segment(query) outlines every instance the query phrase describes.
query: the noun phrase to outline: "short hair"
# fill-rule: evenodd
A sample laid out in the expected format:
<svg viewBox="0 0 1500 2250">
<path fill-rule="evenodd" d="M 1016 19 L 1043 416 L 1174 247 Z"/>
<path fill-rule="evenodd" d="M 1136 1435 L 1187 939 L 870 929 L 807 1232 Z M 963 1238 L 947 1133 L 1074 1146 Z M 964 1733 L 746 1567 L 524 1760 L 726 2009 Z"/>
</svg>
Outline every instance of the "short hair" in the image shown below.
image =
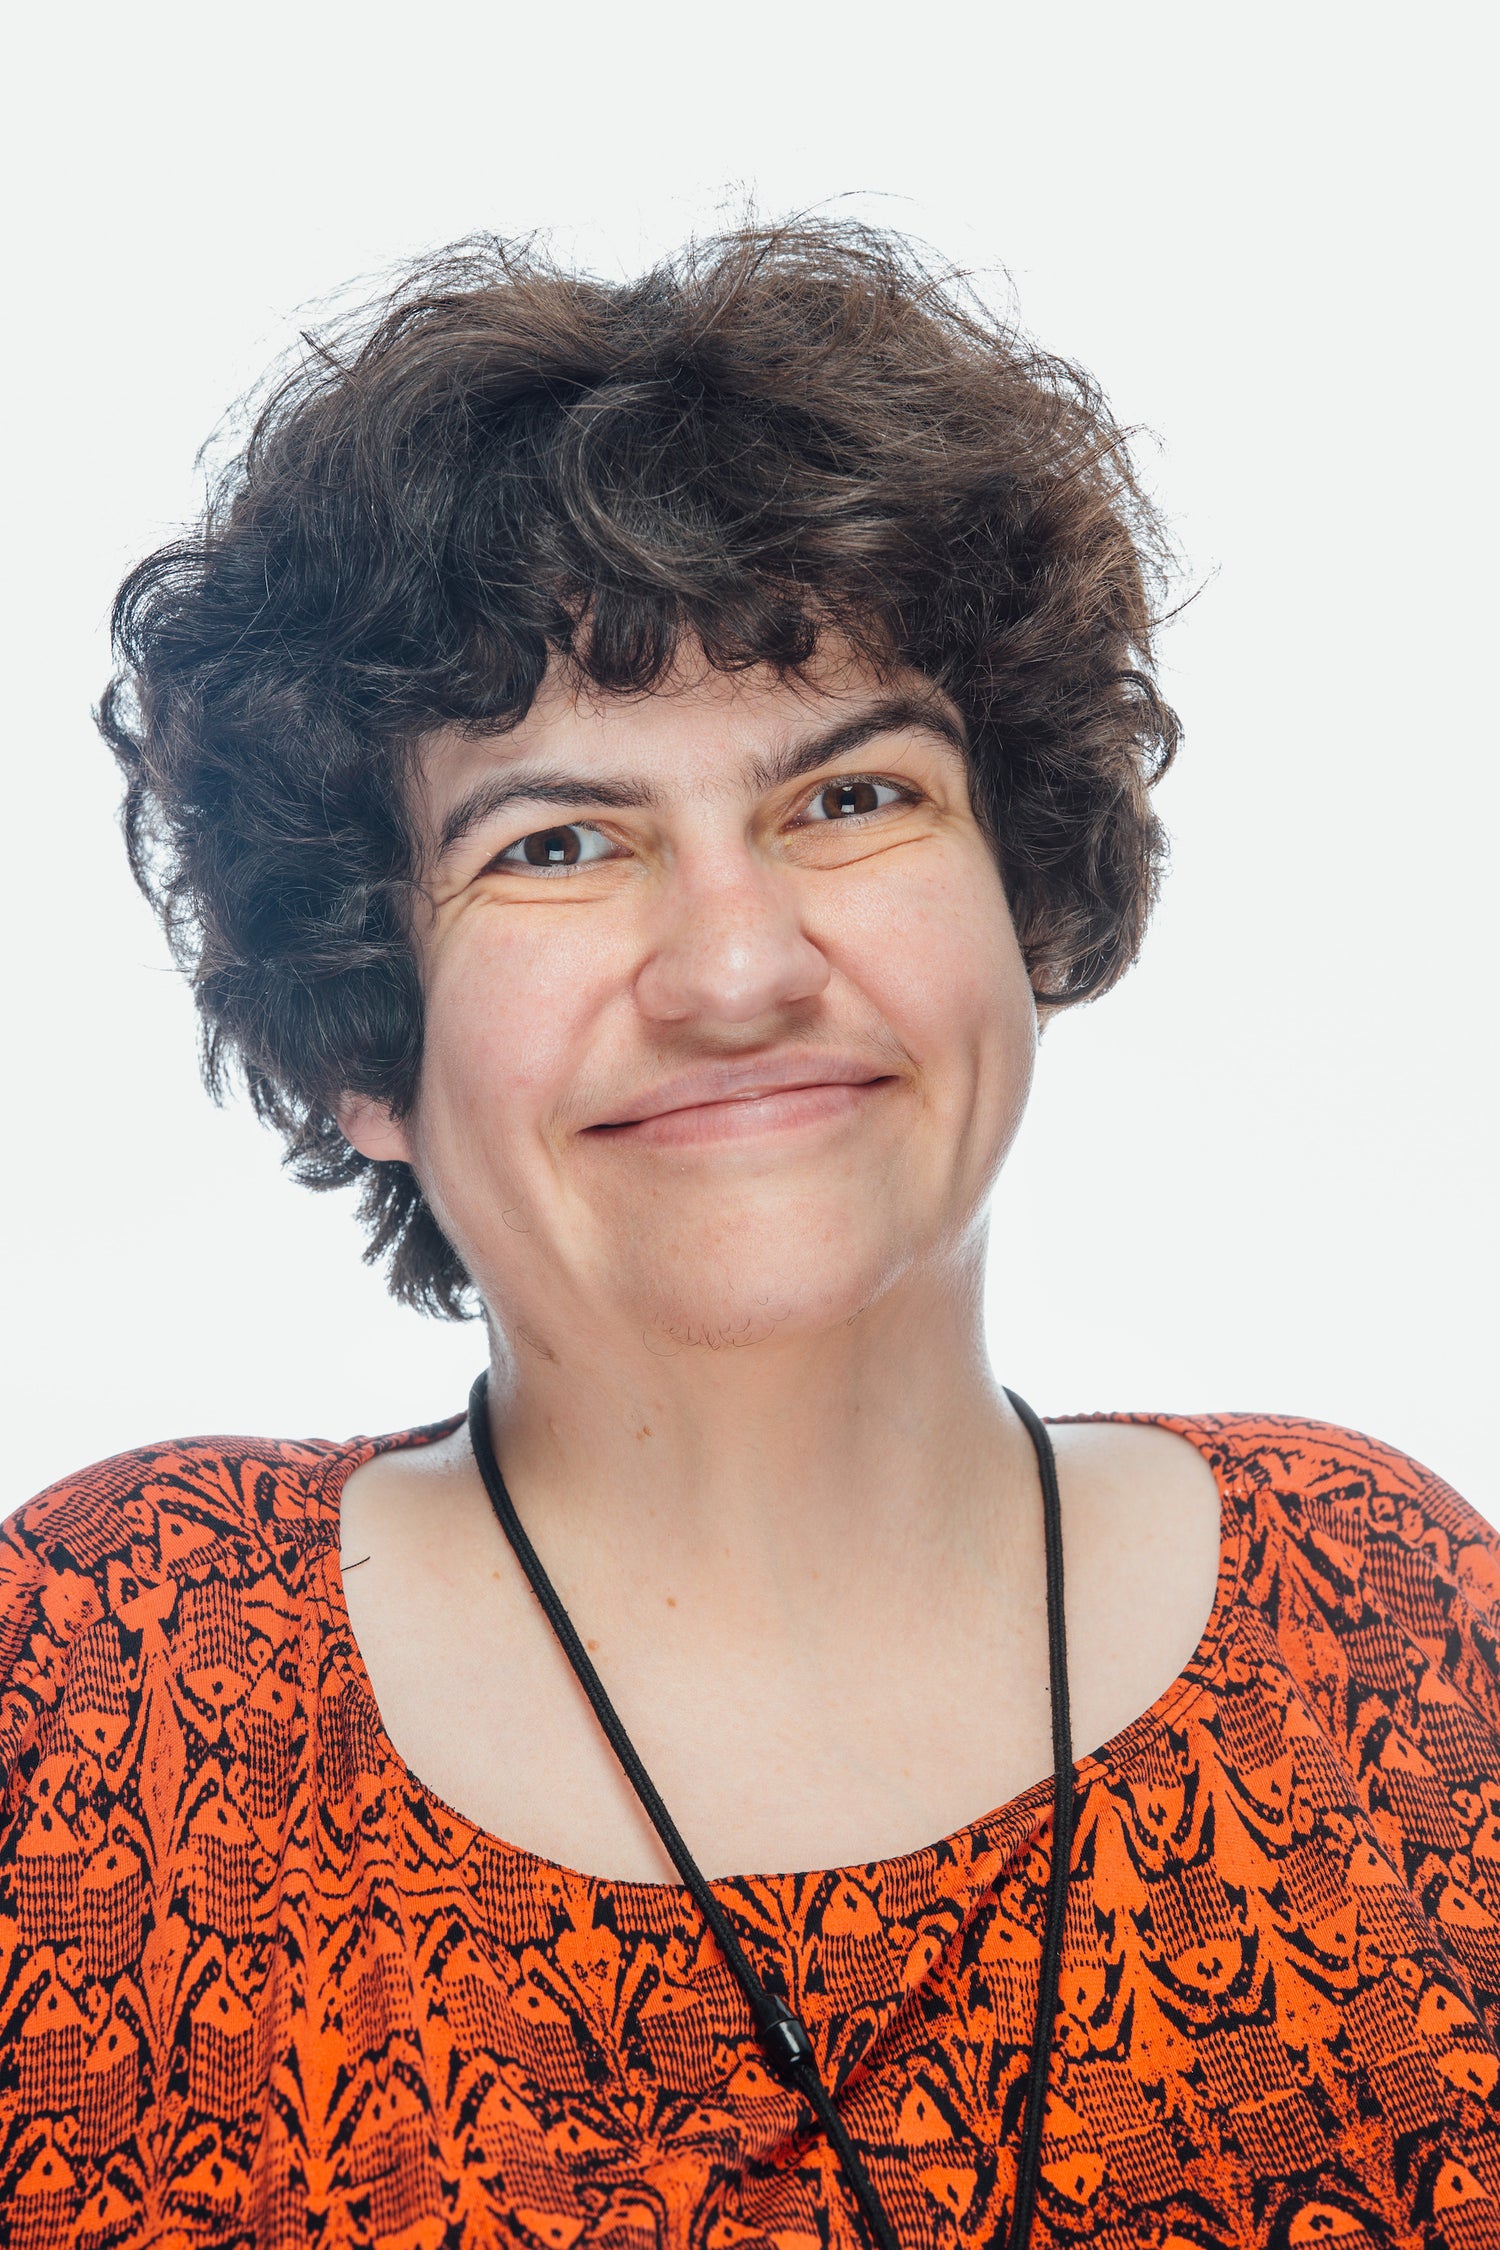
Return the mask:
<svg viewBox="0 0 1500 2250">
<path fill-rule="evenodd" d="M 904 238 L 841 222 L 742 227 L 688 248 L 632 283 L 565 271 L 538 247 L 479 236 L 422 262 L 368 311 L 315 337 L 261 396 L 246 445 L 213 487 L 200 523 L 128 574 L 113 612 L 117 667 L 98 720 L 127 777 L 123 820 L 132 866 L 196 992 L 210 1090 L 242 1074 L 257 1113 L 281 1131 L 290 1169 L 314 1188 L 360 1182 L 368 1248 L 400 1300 L 457 1318 L 473 1308 L 468 1277 L 404 1163 L 370 1161 L 344 1141 L 335 1111 L 344 1092 L 377 1096 L 403 1115 L 417 1096 L 423 1000 L 408 931 L 420 864 L 406 790 L 416 745 L 439 724 L 500 732 L 524 717 L 551 662 L 611 693 L 650 691 L 686 640 L 723 671 L 765 665 L 795 675 L 830 631 L 879 665 L 917 668 L 954 700 L 969 731 L 972 801 L 993 846 L 1033 986 L 1050 1008 L 1083 1001 L 1111 986 L 1135 956 L 1158 881 L 1164 842 L 1147 791 L 1173 755 L 1178 725 L 1155 684 L 1153 640 L 1170 559 L 1164 532 L 1097 383 L 1046 352 Z"/>
</svg>

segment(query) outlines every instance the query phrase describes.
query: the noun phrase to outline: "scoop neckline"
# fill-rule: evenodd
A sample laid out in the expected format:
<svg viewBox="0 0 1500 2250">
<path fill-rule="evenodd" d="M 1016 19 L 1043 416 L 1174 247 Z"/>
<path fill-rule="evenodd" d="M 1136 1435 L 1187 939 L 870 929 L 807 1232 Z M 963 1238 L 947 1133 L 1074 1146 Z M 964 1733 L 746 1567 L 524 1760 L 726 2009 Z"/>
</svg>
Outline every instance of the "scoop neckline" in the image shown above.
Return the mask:
<svg viewBox="0 0 1500 2250">
<path fill-rule="evenodd" d="M 404 1759 L 389 1734 L 347 1610 L 340 1566 L 340 1507 L 344 1484 L 357 1468 L 386 1453 L 416 1450 L 452 1434 L 466 1418 L 460 1412 L 440 1422 L 377 1437 L 355 1437 L 329 1450 L 310 1496 L 315 1514 L 333 1537 L 311 1561 L 312 1592 L 322 1622 L 325 1658 L 365 1706 L 378 1753 L 409 1793 L 464 1833 L 471 1844 L 549 1879 L 622 1899 L 691 1905 L 691 1893 L 679 1882 L 620 1878 L 581 1871 L 488 1831 L 426 1783 Z M 1109 1423 L 1164 1428 L 1194 1446 L 1209 1467 L 1220 1499 L 1219 1573 L 1213 1603 L 1198 1642 L 1183 1667 L 1142 1713 L 1073 1763 L 1076 1794 L 1118 1774 L 1163 1736 L 1202 1687 L 1237 1606 L 1247 1532 L 1232 1484 L 1233 1463 L 1211 1452 L 1206 1417 L 1162 1412 L 1123 1411 L 1044 1416 L 1045 1425 Z M 710 1890 L 731 1895 L 749 1888 L 812 1880 L 901 1881 L 943 1856 L 980 1856 L 1005 1847 L 1010 1858 L 1046 1823 L 1053 1803 L 1053 1776 L 1050 1772 L 1007 1801 L 943 1836 L 908 1852 L 829 1868 L 729 1874 L 708 1878 Z"/>
</svg>

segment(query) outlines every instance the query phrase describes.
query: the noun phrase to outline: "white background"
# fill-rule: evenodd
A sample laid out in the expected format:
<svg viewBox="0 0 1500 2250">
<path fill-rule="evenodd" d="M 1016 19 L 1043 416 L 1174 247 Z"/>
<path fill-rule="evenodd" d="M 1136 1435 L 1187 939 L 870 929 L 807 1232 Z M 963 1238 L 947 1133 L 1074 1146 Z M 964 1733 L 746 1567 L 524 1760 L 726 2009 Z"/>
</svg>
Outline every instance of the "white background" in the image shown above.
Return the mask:
<svg viewBox="0 0 1500 2250">
<path fill-rule="evenodd" d="M 1011 278 L 1024 322 L 1099 373 L 1119 413 L 1159 433 L 1146 462 L 1203 591 L 1167 639 L 1167 687 L 1187 721 L 1181 764 L 1160 791 L 1176 864 L 1144 961 L 1118 994 L 1049 1032 L 1034 1109 L 996 1204 L 991 1319 L 998 1367 L 1046 1409 L 1157 1406 L 1305 1411 L 1377 1431 L 1438 1467 L 1500 1521 L 1494 1426 L 1494 451 L 1486 77 L 1479 7 L 1139 5 L 701 6 L 258 5 L 132 5 L 34 11 L 9 112 L 5 677 L 9 1408 L 5 1508 L 66 1469 L 144 1439 L 208 1430 L 337 1435 L 435 1417 L 462 1404 L 480 1337 L 398 1311 L 365 1268 L 348 1206 L 294 1189 L 243 1108 L 216 1114 L 197 1088 L 191 1010 L 122 864 L 111 762 L 90 731 L 115 580 L 194 509 L 196 446 L 329 291 L 472 229 L 551 230 L 563 251 L 620 274 L 753 197 L 768 215 L 835 200 Z"/>
</svg>

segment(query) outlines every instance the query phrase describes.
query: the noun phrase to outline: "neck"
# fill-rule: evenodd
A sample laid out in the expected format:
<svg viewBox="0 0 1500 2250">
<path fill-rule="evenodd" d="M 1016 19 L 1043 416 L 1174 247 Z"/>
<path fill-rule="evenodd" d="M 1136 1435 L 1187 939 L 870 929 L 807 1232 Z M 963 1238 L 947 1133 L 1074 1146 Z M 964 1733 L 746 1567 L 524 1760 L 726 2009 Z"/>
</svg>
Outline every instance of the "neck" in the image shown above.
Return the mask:
<svg viewBox="0 0 1500 2250">
<path fill-rule="evenodd" d="M 824 1558 L 842 1574 L 951 1567 L 993 1524 L 996 1489 L 1028 1473 L 1029 1449 L 988 1367 L 981 1328 L 982 1243 L 973 1243 L 948 1265 L 906 1278 L 853 1318 L 812 1334 L 777 1332 L 754 1344 L 720 1349 L 675 1345 L 639 1332 L 571 1324 L 569 1346 L 544 1353 L 523 1338 L 496 1342 L 491 1375 L 491 1419 L 498 1457 L 524 1521 L 565 1567 L 615 1567 L 628 1555 L 630 1569 L 688 1584 L 728 1574 L 774 1581 L 818 1575 Z"/>
</svg>

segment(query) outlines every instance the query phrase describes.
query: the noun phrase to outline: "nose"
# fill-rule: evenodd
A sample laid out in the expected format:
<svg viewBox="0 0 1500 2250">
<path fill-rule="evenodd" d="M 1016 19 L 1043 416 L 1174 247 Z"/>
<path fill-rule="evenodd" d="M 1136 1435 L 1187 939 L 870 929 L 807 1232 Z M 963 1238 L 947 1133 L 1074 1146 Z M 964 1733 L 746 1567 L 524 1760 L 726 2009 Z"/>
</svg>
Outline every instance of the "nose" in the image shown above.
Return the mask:
<svg viewBox="0 0 1500 2250">
<path fill-rule="evenodd" d="M 661 1024 L 744 1025 L 820 995 L 830 979 L 829 961 L 803 928 L 793 887 L 783 872 L 757 863 L 750 853 L 735 853 L 690 867 L 679 865 L 669 886 L 651 947 L 636 980 L 636 1003 L 648 1019 Z"/>
</svg>

